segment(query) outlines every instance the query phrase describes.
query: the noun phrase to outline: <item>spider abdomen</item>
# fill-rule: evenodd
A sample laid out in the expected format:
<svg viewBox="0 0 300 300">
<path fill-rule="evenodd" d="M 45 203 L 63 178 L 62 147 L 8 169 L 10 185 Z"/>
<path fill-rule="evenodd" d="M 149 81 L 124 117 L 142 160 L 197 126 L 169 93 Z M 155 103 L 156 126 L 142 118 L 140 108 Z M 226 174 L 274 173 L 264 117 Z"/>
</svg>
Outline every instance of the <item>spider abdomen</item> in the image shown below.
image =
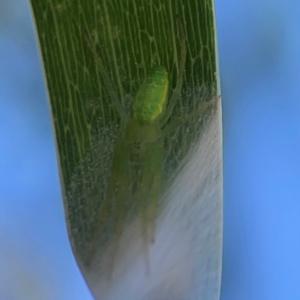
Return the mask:
<svg viewBox="0 0 300 300">
<path fill-rule="evenodd" d="M 163 113 L 166 105 L 169 85 L 168 74 L 166 68 L 162 66 L 158 66 L 143 82 L 137 94 L 132 108 L 133 112 L 133 118 L 143 122 L 151 123 L 157 120 Z"/>
</svg>

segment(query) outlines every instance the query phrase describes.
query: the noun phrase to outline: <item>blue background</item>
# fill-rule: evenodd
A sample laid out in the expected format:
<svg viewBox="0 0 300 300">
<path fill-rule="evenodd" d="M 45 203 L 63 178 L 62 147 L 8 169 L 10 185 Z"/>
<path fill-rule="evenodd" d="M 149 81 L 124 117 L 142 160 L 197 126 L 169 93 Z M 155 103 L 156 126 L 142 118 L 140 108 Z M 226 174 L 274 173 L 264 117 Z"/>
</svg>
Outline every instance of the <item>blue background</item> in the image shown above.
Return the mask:
<svg viewBox="0 0 300 300">
<path fill-rule="evenodd" d="M 296 0 L 243 0 L 222 1 L 216 0 L 219 51 L 223 102 L 224 152 L 224 194 L 225 208 L 224 254 L 222 300 L 300 300 L 299 272 L 300 262 L 300 113 L 300 2 Z M 25 0 L 2 0 L 0 4 L 0 300 L 44 299 L 56 300 L 88 300 L 92 299 L 73 257 L 67 238 L 50 117 L 29 8 Z"/>
</svg>

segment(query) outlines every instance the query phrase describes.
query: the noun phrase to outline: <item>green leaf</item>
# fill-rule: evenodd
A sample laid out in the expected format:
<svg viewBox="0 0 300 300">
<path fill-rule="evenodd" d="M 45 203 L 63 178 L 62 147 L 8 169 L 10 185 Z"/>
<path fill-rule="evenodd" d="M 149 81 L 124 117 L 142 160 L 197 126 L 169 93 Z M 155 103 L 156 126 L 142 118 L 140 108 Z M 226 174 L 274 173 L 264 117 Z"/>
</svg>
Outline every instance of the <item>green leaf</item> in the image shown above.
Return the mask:
<svg viewBox="0 0 300 300">
<path fill-rule="evenodd" d="M 51 0 L 45 1 L 31 0 L 31 4 L 43 61 L 55 132 L 68 230 L 73 252 L 95 299 L 218 299 L 220 291 L 222 227 L 222 175 L 221 110 L 219 98 L 215 96 L 220 94 L 217 60 L 214 8 L 212 0 Z M 120 137 L 131 113 L 131 105 L 142 83 L 159 64 L 168 70 L 170 85 L 170 96 L 175 93 L 182 74 L 183 83 L 170 116 L 160 130 L 168 133 L 158 136 L 162 146 L 162 172 L 144 174 L 145 170 L 132 182 L 133 177 L 121 178 L 127 185 L 132 197 L 114 204 L 107 202 L 107 185 L 119 178 L 111 176 L 113 158 L 129 141 Z M 140 191 L 144 177 L 150 179 L 161 177 L 161 189 L 158 199 L 153 241 L 145 243 L 145 235 L 141 228 L 147 221 L 147 204 L 142 202 L 152 189 Z M 118 155 L 119 165 L 128 167 L 129 173 L 136 170 L 125 159 L 127 153 Z M 187 54 L 183 74 L 180 73 L 183 35 Z M 153 151 L 138 161 L 153 162 L 150 157 L 156 155 L 157 144 L 151 144 Z M 92 260 L 88 259 L 91 248 L 95 252 Z M 99 226 L 104 228 L 98 238 Z M 121 147 L 116 146 L 122 140 Z"/>
</svg>

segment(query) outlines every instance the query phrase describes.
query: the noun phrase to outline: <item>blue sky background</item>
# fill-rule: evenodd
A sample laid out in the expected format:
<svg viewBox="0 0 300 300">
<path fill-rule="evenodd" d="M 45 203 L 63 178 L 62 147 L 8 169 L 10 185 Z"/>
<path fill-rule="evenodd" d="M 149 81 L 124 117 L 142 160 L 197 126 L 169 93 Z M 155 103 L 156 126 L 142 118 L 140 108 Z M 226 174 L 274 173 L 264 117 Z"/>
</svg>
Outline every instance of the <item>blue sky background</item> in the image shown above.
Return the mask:
<svg viewBox="0 0 300 300">
<path fill-rule="evenodd" d="M 300 268 L 300 95 L 300 2 L 296 0 L 243 0 L 222 1 L 216 0 L 219 50 L 223 103 L 224 149 L 224 183 L 225 219 L 222 300 L 300 300 L 299 272 Z M 72 255 L 66 232 L 50 117 L 28 3 L 23 0 L 2 0 L 0 7 L 0 300 L 46 300 L 88 300 L 92 299 Z"/>
</svg>

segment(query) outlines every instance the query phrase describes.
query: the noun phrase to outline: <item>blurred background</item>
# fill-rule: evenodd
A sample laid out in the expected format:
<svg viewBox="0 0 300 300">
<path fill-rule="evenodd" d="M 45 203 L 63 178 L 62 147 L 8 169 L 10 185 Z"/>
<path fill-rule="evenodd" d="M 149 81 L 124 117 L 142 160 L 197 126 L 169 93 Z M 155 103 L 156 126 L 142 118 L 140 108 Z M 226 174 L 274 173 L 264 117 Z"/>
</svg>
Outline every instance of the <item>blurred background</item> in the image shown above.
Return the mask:
<svg viewBox="0 0 300 300">
<path fill-rule="evenodd" d="M 216 0 L 219 54 L 223 103 L 224 155 L 224 193 L 225 209 L 222 300 L 300 300 L 299 274 L 300 266 L 300 103 L 300 2 L 296 0 L 264 0 L 224 1 Z M 68 241 L 64 217 L 50 116 L 29 7 L 26 0 L 0 0 L 0 296 L 1 300 L 45 299 L 54 300 L 91 300 L 92 298 L 75 262 Z"/>
</svg>

